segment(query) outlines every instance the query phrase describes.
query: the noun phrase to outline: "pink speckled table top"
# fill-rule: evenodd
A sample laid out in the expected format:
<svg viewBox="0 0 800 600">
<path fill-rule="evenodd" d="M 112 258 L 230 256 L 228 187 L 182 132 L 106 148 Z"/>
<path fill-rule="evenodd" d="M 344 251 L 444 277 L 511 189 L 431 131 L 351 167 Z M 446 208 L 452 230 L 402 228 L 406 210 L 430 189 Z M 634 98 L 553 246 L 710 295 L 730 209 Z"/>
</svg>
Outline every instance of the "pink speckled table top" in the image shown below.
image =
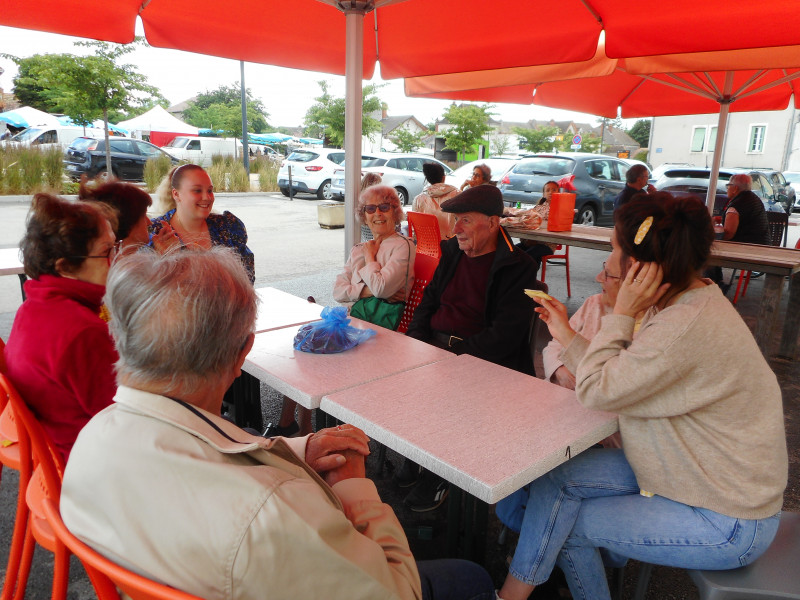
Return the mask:
<svg viewBox="0 0 800 600">
<path fill-rule="evenodd" d="M 257 333 L 296 325 L 300 325 L 320 319 L 320 314 L 324 306 L 309 302 L 304 299 L 271 287 L 255 289 L 260 301 L 255 329 Z"/>
<path fill-rule="evenodd" d="M 494 503 L 618 430 L 617 415 L 582 408 L 573 391 L 468 355 L 463 355 L 450 360 L 436 362 L 325 396 L 319 408 L 339 419 L 362 428 L 369 436 L 425 467 L 478 498 L 490 503 Z"/>
<path fill-rule="evenodd" d="M 294 350 L 292 342 L 300 326 L 287 327 L 256 334 L 254 345 L 242 369 L 307 408 L 318 408 L 322 396 L 434 362 L 455 359 L 454 355 L 441 349 L 406 336 L 353 318 L 350 323 L 353 327 L 374 329 L 378 334 L 348 351 L 336 354 L 312 354 Z"/>
</svg>

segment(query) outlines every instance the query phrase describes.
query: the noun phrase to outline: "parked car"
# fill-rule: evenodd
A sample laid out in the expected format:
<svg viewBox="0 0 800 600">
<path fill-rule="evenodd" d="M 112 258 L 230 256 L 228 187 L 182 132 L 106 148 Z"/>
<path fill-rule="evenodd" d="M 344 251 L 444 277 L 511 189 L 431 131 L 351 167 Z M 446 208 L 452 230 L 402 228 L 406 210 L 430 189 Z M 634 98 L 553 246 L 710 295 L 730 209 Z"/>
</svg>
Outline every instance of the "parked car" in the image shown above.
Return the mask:
<svg viewBox="0 0 800 600">
<path fill-rule="evenodd" d="M 345 151 L 341 149 L 321 148 L 312 149 L 294 149 L 282 163 L 278 174 L 278 185 L 281 192 L 284 196 L 289 196 L 289 167 L 291 167 L 293 193 L 304 193 L 315 194 L 320 199 L 331 199 L 331 184 L 335 167 L 341 164 L 345 158 Z"/>
<path fill-rule="evenodd" d="M 696 194 L 704 200 L 707 194 L 710 169 L 698 167 L 678 167 L 666 171 L 654 184 L 659 191 L 663 191 Z M 732 168 L 721 168 L 719 171 L 714 214 L 720 214 L 727 200 L 725 192 L 725 185 L 734 174 L 743 173 L 749 174 L 753 180 L 752 191 L 762 199 L 767 210 L 771 210 L 777 203 L 778 198 L 769 178 L 763 171 Z"/>
<path fill-rule="evenodd" d="M 114 137 L 109 139 L 111 154 L 111 169 L 107 168 L 105 140 L 85 137 L 79 137 L 72 142 L 65 152 L 63 161 L 67 175 L 74 179 L 78 179 L 84 173 L 91 178 L 109 171 L 120 180 L 143 181 L 144 166 L 148 159 L 164 156 L 168 157 L 173 164 L 177 164 L 179 160 L 151 143 L 130 138 Z"/>
<path fill-rule="evenodd" d="M 683 163 L 677 162 L 673 163 L 667 162 L 659 165 L 652 169 L 650 173 L 649 183 L 653 184 L 668 170 L 685 167 L 694 167 L 689 163 Z"/>
<path fill-rule="evenodd" d="M 346 160 L 341 163 L 339 167 L 335 168 L 331 185 L 331 195 L 334 200 L 343 200 L 345 192 L 345 168 Z M 380 159 L 377 155 L 371 154 L 362 154 L 361 159 L 361 167 L 373 166 L 377 164 L 385 164 L 385 159 Z"/>
<path fill-rule="evenodd" d="M 780 171 L 769 169 L 756 169 L 767 177 L 775 190 L 776 200 L 788 213 L 791 213 L 797 201 L 797 196 L 794 187 L 790 185 L 784 176 Z"/>
<path fill-rule="evenodd" d="M 611 225 L 613 221 L 613 206 L 615 198 L 625 186 L 625 176 L 631 165 L 624 160 L 602 155 L 586 153 L 533 154 L 521 160 L 500 180 L 499 187 L 503 193 L 505 203 L 509 206 L 533 206 L 541 197 L 543 184 L 551 180 L 558 181 L 562 178 L 571 175 L 575 175 L 573 183 L 576 189 L 576 223 L 588 225 Z"/>
<path fill-rule="evenodd" d="M 491 170 L 493 181 L 500 181 L 505 174 L 519 161 L 519 159 L 503 158 L 497 158 L 493 157 L 487 159 L 471 161 L 456 169 L 449 175 L 446 176 L 445 182 L 459 189 L 464 182 L 472 177 L 473 171 L 475 167 L 482 164 L 486 164 Z"/>
<path fill-rule="evenodd" d="M 106 132 L 102 129 L 93 127 L 70 126 L 46 127 L 41 126 L 37 127 L 30 127 L 18 133 L 4 142 L 7 147 L 16 145 L 36 148 L 42 150 L 55 147 L 65 149 L 76 139 L 80 137 L 89 137 L 99 139 L 104 138 Z"/>
<path fill-rule="evenodd" d="M 381 176 L 383 184 L 394 187 L 403 205 L 407 204 L 417 195 L 421 192 L 425 184 L 425 180 L 422 167 L 426 163 L 436 163 L 442 166 L 446 176 L 452 172 L 451 168 L 437 160 L 428 156 L 411 154 L 381 154 L 370 166 L 362 168 L 362 176 L 368 172 L 375 172 Z"/>
<path fill-rule="evenodd" d="M 161 149 L 178 158 L 205 167 L 211 166 L 213 155 L 234 156 L 242 157 L 242 145 L 241 140 L 234 138 L 223 138 L 188 136 L 177 136 Z"/>
<path fill-rule="evenodd" d="M 793 205 L 793 210 L 800 210 L 800 172 L 795 172 L 787 171 L 783 173 L 784 177 L 789 184 L 795 191 L 795 201 Z"/>
</svg>

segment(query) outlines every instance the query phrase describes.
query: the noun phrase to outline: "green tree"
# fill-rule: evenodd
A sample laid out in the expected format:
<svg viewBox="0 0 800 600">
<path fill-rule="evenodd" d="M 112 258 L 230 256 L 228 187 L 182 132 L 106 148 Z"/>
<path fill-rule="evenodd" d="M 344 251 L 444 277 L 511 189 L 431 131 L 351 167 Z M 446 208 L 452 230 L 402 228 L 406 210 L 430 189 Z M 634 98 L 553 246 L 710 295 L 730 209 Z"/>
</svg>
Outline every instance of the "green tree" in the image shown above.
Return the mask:
<svg viewBox="0 0 800 600">
<path fill-rule="evenodd" d="M 53 101 L 49 94 L 50 90 L 46 86 L 43 74 L 58 72 L 75 57 L 68 54 L 39 54 L 24 58 L 20 58 L 7 54 L 2 54 L 1 57 L 14 61 L 19 69 L 13 80 L 14 88 L 14 94 L 22 106 L 29 106 L 47 112 L 63 112 L 62 107 Z"/>
<path fill-rule="evenodd" d="M 232 106 L 221 103 L 216 103 L 207 106 L 206 108 L 194 112 L 191 120 L 187 119 L 192 125 L 201 128 L 207 128 L 213 131 L 223 131 L 226 137 L 242 137 L 241 107 Z M 249 118 L 249 110 L 248 113 L 248 125 L 250 125 Z"/>
<path fill-rule="evenodd" d="M 554 146 L 558 148 L 559 144 L 554 138 L 560 133 L 559 127 L 551 126 L 545 126 L 533 129 L 529 128 L 515 127 L 512 130 L 520 137 L 525 149 L 534 152 L 546 152 L 551 151 Z"/>
<path fill-rule="evenodd" d="M 223 85 L 214 90 L 199 93 L 183 113 L 185 120 L 196 127 L 208 127 L 207 123 L 215 121 L 219 122 L 220 106 L 237 110 L 239 124 L 236 129 L 240 134 L 232 134 L 233 129 L 226 127 L 217 127 L 225 130 L 227 134 L 237 137 L 241 135 L 241 90 L 239 82 L 229 86 Z M 269 129 L 268 119 L 269 115 L 260 99 L 254 98 L 250 89 L 246 87 L 245 91 L 248 131 L 255 133 L 263 133 Z M 211 107 L 216 107 L 211 112 L 207 113 Z"/>
<path fill-rule="evenodd" d="M 157 88 L 148 84 L 146 76 L 142 75 L 134 65 L 117 63 L 123 56 L 133 51 L 137 43 L 145 43 L 139 38 L 134 44 L 122 45 L 100 42 L 77 42 L 76 45 L 91 49 L 94 54 L 87 56 L 78 56 L 70 54 L 55 55 L 48 58 L 34 57 L 30 59 L 10 57 L 18 65 L 23 76 L 21 83 L 24 91 L 36 95 L 45 102 L 47 109 L 66 113 L 75 122 L 81 125 L 88 125 L 102 115 L 106 131 L 106 164 L 111 165 L 108 138 L 108 128 L 109 114 L 135 107 L 156 100 L 164 100 Z"/>
<path fill-rule="evenodd" d="M 491 129 L 488 123 L 493 105 L 464 104 L 460 106 L 451 104 L 445 112 L 444 117 L 453 126 L 444 131 L 446 148 L 462 153 L 462 159 Z"/>
<path fill-rule="evenodd" d="M 308 109 L 304 118 L 305 136 L 327 139 L 331 145 L 340 147 L 344 144 L 345 128 L 345 98 L 331 95 L 326 81 L 318 81 L 322 92 L 320 96 L 315 98 L 315 103 Z M 369 115 L 376 111 L 380 111 L 383 103 L 377 95 L 380 85 L 371 84 L 363 87 L 362 92 L 362 135 L 370 137 L 382 130 L 382 122 Z"/>
<path fill-rule="evenodd" d="M 629 136 L 636 140 L 639 145 L 644 148 L 648 147 L 650 134 L 651 123 L 651 119 L 641 119 L 636 121 L 632 127 L 627 132 Z"/>
<path fill-rule="evenodd" d="M 502 134 L 497 134 L 491 141 L 491 147 L 493 155 L 501 155 L 506 154 L 509 150 L 511 146 L 511 140 L 509 136 Z"/>
<path fill-rule="evenodd" d="M 598 153 L 600 149 L 600 143 L 601 139 L 599 135 L 593 134 L 582 134 L 581 148 L 576 151 L 592 153 Z M 572 143 L 572 136 L 568 135 L 564 137 L 564 139 L 557 143 L 557 148 L 561 151 L 574 151 L 571 147 Z"/>
<path fill-rule="evenodd" d="M 414 133 L 403 127 L 395 130 L 393 137 L 391 139 L 397 146 L 400 151 L 406 153 L 414 152 L 416 150 L 422 145 L 422 140 L 428 135 L 428 131 Z"/>
</svg>

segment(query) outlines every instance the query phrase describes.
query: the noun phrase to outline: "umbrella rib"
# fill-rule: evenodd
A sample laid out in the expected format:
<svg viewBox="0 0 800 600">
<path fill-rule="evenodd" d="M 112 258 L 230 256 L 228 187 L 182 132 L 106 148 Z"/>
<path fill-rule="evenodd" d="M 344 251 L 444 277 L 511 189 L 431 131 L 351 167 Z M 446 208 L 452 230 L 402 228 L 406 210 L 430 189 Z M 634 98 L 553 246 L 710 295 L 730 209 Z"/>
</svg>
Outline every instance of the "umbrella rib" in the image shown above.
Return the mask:
<svg viewBox="0 0 800 600">
<path fill-rule="evenodd" d="M 790 82 L 800 77 L 800 71 L 785 76 L 777 80 L 768 83 L 759 87 L 749 90 L 751 91 L 744 92 L 737 96 L 737 98 L 744 98 L 754 94 L 779 85 Z M 783 70 L 784 74 L 785 70 Z"/>
<path fill-rule="evenodd" d="M 671 87 L 707 98 L 714 99 L 713 95 L 699 87 L 692 84 L 671 74 L 666 74 L 670 77 L 682 83 L 675 83 L 661 79 L 656 78 L 650 75 L 641 75 L 642 78 L 653 82 Z"/>
<path fill-rule="evenodd" d="M 589 4 L 587 0 L 580 0 L 580 1 L 590 13 L 595 20 L 603 27 L 603 21 L 601 16 L 594 8 L 594 7 Z"/>
</svg>

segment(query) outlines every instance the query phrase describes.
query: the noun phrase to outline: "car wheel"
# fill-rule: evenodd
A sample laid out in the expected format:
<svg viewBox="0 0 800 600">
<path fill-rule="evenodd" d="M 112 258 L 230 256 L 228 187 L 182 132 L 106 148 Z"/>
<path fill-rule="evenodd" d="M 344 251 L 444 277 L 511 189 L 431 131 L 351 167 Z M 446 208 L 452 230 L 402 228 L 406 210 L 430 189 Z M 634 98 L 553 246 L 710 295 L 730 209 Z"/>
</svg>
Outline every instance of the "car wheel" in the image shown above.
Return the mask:
<svg viewBox="0 0 800 600">
<path fill-rule="evenodd" d="M 289 193 L 289 189 L 287 188 L 280 188 L 280 191 L 283 195 L 288 197 L 290 195 Z"/>
<path fill-rule="evenodd" d="M 112 168 L 112 170 L 110 174 L 105 168 L 101 168 L 95 176 L 95 178 L 101 181 L 105 181 L 109 179 L 109 177 L 120 179 L 119 175 L 118 175 L 117 171 Z"/>
<path fill-rule="evenodd" d="M 404 206 L 407 204 L 408 198 L 408 194 L 406 190 L 404 188 L 400 187 L 396 187 L 394 188 L 398 195 L 400 202 L 401 205 Z"/>
<path fill-rule="evenodd" d="M 317 198 L 321 200 L 332 200 L 331 185 L 331 180 L 325 180 L 322 184 L 317 191 Z"/>
<path fill-rule="evenodd" d="M 589 205 L 584 205 L 580 210 L 577 217 L 576 223 L 581 225 L 594 226 L 596 223 L 596 212 L 594 208 Z"/>
</svg>

